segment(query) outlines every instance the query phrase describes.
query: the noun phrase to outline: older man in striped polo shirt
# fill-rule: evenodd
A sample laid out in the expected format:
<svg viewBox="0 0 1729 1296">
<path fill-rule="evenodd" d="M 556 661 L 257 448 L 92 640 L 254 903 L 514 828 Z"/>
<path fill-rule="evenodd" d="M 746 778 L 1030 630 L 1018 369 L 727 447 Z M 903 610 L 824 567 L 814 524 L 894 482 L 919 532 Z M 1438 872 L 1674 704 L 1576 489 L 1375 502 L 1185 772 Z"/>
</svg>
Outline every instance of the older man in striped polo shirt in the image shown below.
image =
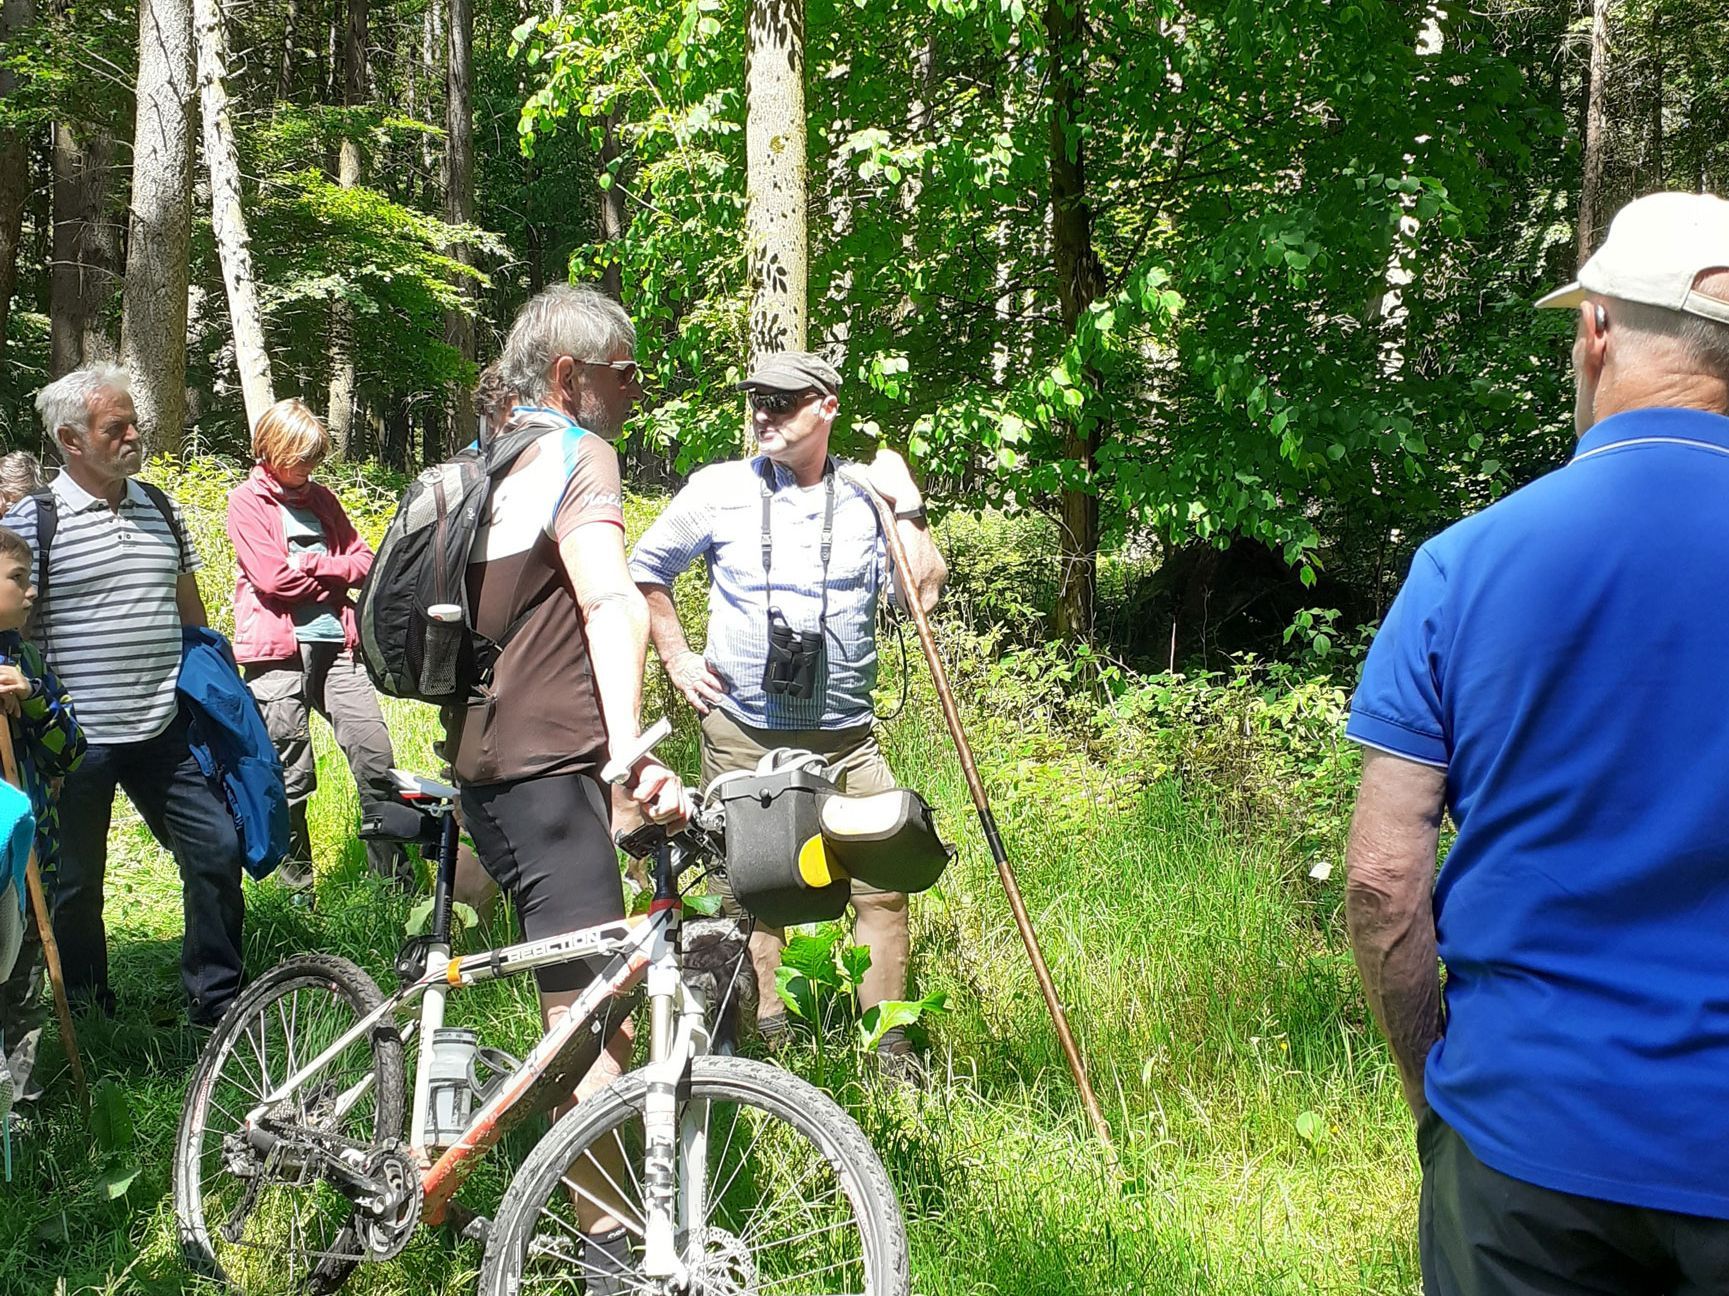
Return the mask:
<svg viewBox="0 0 1729 1296">
<path fill-rule="evenodd" d="M 111 365 L 98 365 L 65 375 L 39 392 L 36 407 L 65 464 L 49 491 L 25 498 L 4 519 L 35 549 L 38 598 L 30 633 L 70 692 L 89 745 L 85 762 L 66 782 L 61 794 L 62 855 L 54 892 L 53 923 L 72 997 L 112 1014 L 103 910 L 107 838 L 115 790 L 122 787 L 159 837 L 169 843 L 183 878 L 185 927 L 182 975 L 194 1024 L 214 1024 L 241 986 L 241 847 L 228 807 L 188 751 L 187 724 L 176 696 L 183 624 L 204 625 L 206 615 L 194 574 L 201 564 L 174 502 L 130 479 L 141 466 L 141 443 L 126 371 Z M 46 571 L 42 561 L 42 510 L 56 513 Z"/>
</svg>

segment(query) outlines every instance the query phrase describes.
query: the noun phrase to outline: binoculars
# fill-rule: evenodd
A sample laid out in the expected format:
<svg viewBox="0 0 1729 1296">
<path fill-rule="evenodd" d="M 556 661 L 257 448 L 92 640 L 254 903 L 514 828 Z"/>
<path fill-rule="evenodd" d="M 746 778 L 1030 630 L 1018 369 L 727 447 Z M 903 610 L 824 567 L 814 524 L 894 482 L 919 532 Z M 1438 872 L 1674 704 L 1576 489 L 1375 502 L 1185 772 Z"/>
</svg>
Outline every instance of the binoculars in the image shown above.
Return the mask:
<svg viewBox="0 0 1729 1296">
<path fill-rule="evenodd" d="M 792 628 L 776 606 L 768 609 L 768 654 L 762 685 L 765 695 L 782 695 L 800 700 L 812 697 L 816 691 L 822 644 L 821 630 L 801 631 Z"/>
</svg>

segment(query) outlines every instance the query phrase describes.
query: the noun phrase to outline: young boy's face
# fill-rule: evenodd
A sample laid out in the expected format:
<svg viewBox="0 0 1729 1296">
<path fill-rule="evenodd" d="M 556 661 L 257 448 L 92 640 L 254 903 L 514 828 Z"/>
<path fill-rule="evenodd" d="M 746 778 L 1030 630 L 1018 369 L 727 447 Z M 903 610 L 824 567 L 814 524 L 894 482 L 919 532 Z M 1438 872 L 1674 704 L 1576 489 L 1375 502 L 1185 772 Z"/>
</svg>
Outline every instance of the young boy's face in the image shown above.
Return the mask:
<svg viewBox="0 0 1729 1296">
<path fill-rule="evenodd" d="M 28 560 L 9 554 L 0 554 L 0 631 L 22 629 L 29 615 L 36 593 L 32 580 L 32 565 Z"/>
</svg>

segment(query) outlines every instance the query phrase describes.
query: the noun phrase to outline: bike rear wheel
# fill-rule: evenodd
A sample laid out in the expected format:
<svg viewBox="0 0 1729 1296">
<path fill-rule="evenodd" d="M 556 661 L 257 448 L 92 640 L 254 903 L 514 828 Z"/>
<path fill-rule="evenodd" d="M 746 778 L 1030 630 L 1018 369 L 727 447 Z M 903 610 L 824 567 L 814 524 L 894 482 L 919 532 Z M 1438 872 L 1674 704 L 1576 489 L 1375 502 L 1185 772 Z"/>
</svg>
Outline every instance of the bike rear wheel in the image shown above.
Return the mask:
<svg viewBox="0 0 1729 1296">
<path fill-rule="evenodd" d="M 354 1225 L 354 1204 L 293 1150 L 309 1142 L 333 1149 L 377 1147 L 398 1138 L 402 1133 L 405 1081 L 402 1043 L 389 1017 L 345 1049 L 292 1096 L 271 1105 L 263 1122 L 282 1139 L 278 1149 L 262 1153 L 244 1136 L 244 1118 L 293 1071 L 309 1063 L 384 1000 L 368 974 L 345 958 L 304 954 L 273 968 L 242 993 L 214 1031 L 194 1072 L 176 1140 L 174 1201 L 183 1252 L 190 1267 L 247 1295 L 334 1291 L 364 1256 Z"/>
<path fill-rule="evenodd" d="M 680 1122 L 706 1131 L 705 1210 L 695 1232 L 681 1231 L 677 1246 L 691 1273 L 689 1296 L 814 1296 L 818 1293 L 864 1293 L 868 1296 L 907 1296 L 908 1250 L 900 1204 L 879 1160 L 863 1133 L 830 1097 L 785 1071 L 746 1059 L 705 1057 L 693 1061 L 688 1089 L 680 1094 Z M 640 1274 L 645 1224 L 643 1118 L 647 1081 L 636 1071 L 580 1104 L 556 1124 L 518 1171 L 501 1206 L 488 1244 L 480 1285 L 481 1296 L 540 1296 L 543 1292 L 659 1294 L 664 1286 Z M 610 1212 L 626 1229 L 631 1262 L 622 1273 L 600 1256 L 587 1256 L 575 1202 Z M 681 1157 L 680 1187 L 690 1172 Z"/>
</svg>

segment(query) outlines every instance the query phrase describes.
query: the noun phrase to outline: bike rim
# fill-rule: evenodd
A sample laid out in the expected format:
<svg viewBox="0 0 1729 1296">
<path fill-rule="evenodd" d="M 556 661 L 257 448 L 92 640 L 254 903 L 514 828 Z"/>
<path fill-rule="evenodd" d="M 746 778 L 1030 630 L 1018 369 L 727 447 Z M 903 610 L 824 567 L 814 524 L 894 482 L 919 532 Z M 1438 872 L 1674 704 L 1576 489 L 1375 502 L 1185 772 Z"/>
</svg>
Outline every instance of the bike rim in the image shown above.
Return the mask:
<svg viewBox="0 0 1729 1296">
<path fill-rule="evenodd" d="M 816 1296 L 820 1293 L 866 1293 L 878 1290 L 861 1194 L 837 1157 L 825 1149 L 815 1134 L 745 1095 L 710 1093 L 681 1106 L 680 1119 L 706 1131 L 705 1207 L 694 1230 L 680 1227 L 677 1250 L 690 1271 L 689 1296 Z M 524 1247 L 519 1292 L 657 1296 L 667 1288 L 642 1274 L 645 1231 L 642 1111 L 634 1105 L 617 1111 L 551 1187 L 535 1214 Z M 583 1229 L 603 1209 L 625 1229 L 630 1260 L 622 1273 L 603 1255 L 589 1256 Z"/>
<path fill-rule="evenodd" d="M 197 1164 L 196 1203 L 204 1241 L 228 1281 L 245 1292 L 298 1290 L 316 1275 L 363 1259 L 351 1226 L 355 1206 L 292 1148 L 292 1134 L 312 1130 L 330 1140 L 329 1146 L 372 1144 L 376 1134 L 376 1063 L 371 1042 L 363 1037 L 334 1058 L 315 1080 L 269 1109 L 265 1126 L 291 1136 L 274 1153 L 242 1159 L 254 1174 L 238 1174 L 229 1164 L 246 1115 L 292 1072 L 314 1058 L 357 1022 L 363 1013 L 335 983 L 313 980 L 292 985 L 235 1026 L 197 1099 L 204 1110 L 197 1142 L 188 1152 Z"/>
</svg>

